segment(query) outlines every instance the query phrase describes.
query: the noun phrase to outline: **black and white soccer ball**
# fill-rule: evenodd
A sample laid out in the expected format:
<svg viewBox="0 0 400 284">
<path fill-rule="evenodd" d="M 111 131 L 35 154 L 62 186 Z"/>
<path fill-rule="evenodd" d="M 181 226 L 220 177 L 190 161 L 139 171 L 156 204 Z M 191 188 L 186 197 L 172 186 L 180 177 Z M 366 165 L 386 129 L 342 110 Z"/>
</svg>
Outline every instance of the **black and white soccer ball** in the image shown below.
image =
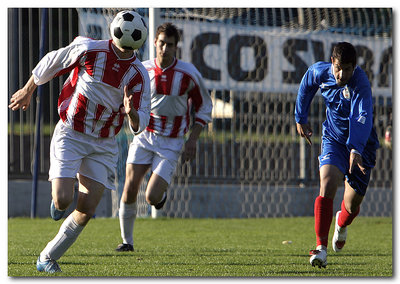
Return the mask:
<svg viewBox="0 0 400 284">
<path fill-rule="evenodd" d="M 145 22 L 143 18 L 137 13 L 133 11 L 120 11 L 115 17 L 112 22 L 110 26 L 110 32 L 113 40 L 117 46 L 126 49 L 139 49 L 143 45 L 147 38 L 148 30 Z"/>
</svg>

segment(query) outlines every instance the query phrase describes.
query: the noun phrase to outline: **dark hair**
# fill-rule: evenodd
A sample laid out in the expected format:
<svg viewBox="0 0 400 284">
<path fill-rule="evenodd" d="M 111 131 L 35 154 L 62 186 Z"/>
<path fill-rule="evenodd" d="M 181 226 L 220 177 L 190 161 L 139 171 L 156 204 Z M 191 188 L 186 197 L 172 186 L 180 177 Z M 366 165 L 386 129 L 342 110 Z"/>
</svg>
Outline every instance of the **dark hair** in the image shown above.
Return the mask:
<svg viewBox="0 0 400 284">
<path fill-rule="evenodd" d="M 332 57 L 333 59 L 337 59 L 340 63 L 345 64 L 351 63 L 354 66 L 356 66 L 357 57 L 356 50 L 353 45 L 347 42 L 340 42 L 335 45 L 332 53 Z"/>
<path fill-rule="evenodd" d="M 176 26 L 169 22 L 167 22 L 157 27 L 156 36 L 157 39 L 160 33 L 165 33 L 167 37 L 171 37 L 172 35 L 175 39 L 175 43 L 177 44 L 179 42 L 180 38 L 178 30 Z"/>
</svg>

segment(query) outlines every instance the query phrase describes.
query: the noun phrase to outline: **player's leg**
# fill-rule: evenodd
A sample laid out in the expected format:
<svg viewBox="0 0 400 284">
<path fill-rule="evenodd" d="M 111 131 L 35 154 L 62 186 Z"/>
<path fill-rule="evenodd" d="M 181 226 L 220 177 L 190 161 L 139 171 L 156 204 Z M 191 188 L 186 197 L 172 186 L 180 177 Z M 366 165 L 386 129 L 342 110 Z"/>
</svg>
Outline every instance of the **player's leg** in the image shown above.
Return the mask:
<svg viewBox="0 0 400 284">
<path fill-rule="evenodd" d="M 143 181 L 144 177 L 150 166 L 149 164 L 131 164 L 127 163 L 126 168 L 126 174 L 124 187 L 123 192 L 121 198 L 119 212 L 119 217 L 122 241 L 122 244 L 118 245 L 115 251 L 133 251 L 133 230 L 137 212 L 137 196 L 141 185 Z"/>
<path fill-rule="evenodd" d="M 52 187 L 52 200 L 50 208 L 50 212 L 51 216 L 54 220 L 58 220 L 62 218 L 66 210 L 73 201 L 74 193 L 74 185 L 77 179 L 73 178 L 56 178 L 51 181 Z"/>
<path fill-rule="evenodd" d="M 120 202 L 119 213 L 119 217 L 122 241 L 122 244 L 118 245 L 115 251 L 133 251 L 133 232 L 137 211 L 137 195 L 146 173 L 150 167 L 153 159 L 153 140 L 148 138 L 153 134 L 145 130 L 135 137 L 129 147 L 129 149 L 126 164 L 126 174 L 124 187 Z"/>
<path fill-rule="evenodd" d="M 333 213 L 333 201 L 335 197 L 338 186 L 342 183 L 344 175 L 336 166 L 332 165 L 325 165 L 320 168 L 320 195 L 316 198 L 314 206 L 315 225 L 315 229 L 317 240 L 317 249 L 323 247 L 326 249 L 328 242 L 329 229 L 332 221 Z"/>
<path fill-rule="evenodd" d="M 314 266 L 325 267 L 327 263 L 326 258 L 327 254 L 326 254 L 328 242 L 329 230 L 331 225 L 333 214 L 333 202 L 338 186 L 343 180 L 344 175 L 335 165 L 326 164 L 320 167 L 320 195 L 315 199 L 314 210 L 316 241 L 316 250 L 313 250 L 309 253 L 311 254 L 310 263 Z"/>
<path fill-rule="evenodd" d="M 181 137 L 176 138 L 162 137 L 157 137 L 158 145 L 168 145 L 163 147 L 161 146 L 156 149 L 152 164 L 152 171 L 153 173 L 149 180 L 146 190 L 146 201 L 157 209 L 161 209 L 164 205 L 167 199 L 167 190 L 177 166 L 181 150 L 185 140 Z"/>
<path fill-rule="evenodd" d="M 61 226 L 58 233 L 53 240 L 50 241 L 41 253 L 37 262 L 37 268 L 38 270 L 52 273 L 61 271 L 56 261 L 65 253 L 78 237 L 90 219 L 95 213 L 96 208 L 102 197 L 105 186 L 98 182 L 81 175 L 79 177 L 79 193 L 77 207 L 65 220 Z"/>
<path fill-rule="evenodd" d="M 369 167 L 364 175 L 358 168 L 354 169 L 352 174 L 347 174 L 346 177 L 345 187 L 345 191 L 343 199 L 341 206 L 341 210 L 336 213 L 335 231 L 333 236 L 332 243 L 333 250 L 336 252 L 340 252 L 343 248 L 345 244 L 347 236 L 347 228 L 353 221 L 359 213 L 361 204 L 366 193 L 366 190 L 369 182 L 371 170 Z"/>
<path fill-rule="evenodd" d="M 167 189 L 169 185 L 169 183 L 162 177 L 156 173 L 153 173 L 150 178 L 146 189 L 146 200 L 149 204 L 155 206 L 157 210 L 162 208 L 166 200 L 167 195 L 166 194 Z"/>
</svg>

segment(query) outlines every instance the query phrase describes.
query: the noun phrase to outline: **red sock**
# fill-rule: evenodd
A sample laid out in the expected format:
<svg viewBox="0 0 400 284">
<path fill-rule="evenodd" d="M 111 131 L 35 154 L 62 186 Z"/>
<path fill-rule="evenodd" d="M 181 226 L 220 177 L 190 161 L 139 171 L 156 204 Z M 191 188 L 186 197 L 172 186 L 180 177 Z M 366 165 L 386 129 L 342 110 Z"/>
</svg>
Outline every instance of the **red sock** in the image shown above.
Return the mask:
<svg viewBox="0 0 400 284">
<path fill-rule="evenodd" d="M 351 224 L 355 217 L 359 214 L 360 210 L 360 206 L 354 213 L 351 214 L 346 210 L 344 200 L 343 200 L 341 204 L 341 213 L 339 214 L 338 225 L 341 227 L 345 227 Z"/>
<path fill-rule="evenodd" d="M 329 230 L 330 228 L 333 216 L 333 199 L 325 197 L 318 196 L 315 201 L 314 207 L 315 227 L 316 238 L 317 242 L 317 246 L 322 245 L 327 247 L 328 243 Z"/>
</svg>

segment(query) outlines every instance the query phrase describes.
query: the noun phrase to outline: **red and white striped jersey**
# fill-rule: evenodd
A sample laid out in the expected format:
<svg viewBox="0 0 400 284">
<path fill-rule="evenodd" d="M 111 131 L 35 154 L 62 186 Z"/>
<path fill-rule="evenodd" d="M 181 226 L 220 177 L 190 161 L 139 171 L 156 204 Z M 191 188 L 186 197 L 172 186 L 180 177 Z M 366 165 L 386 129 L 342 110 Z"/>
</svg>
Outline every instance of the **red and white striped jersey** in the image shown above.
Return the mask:
<svg viewBox="0 0 400 284">
<path fill-rule="evenodd" d="M 145 61 L 143 63 L 149 74 L 151 87 L 151 108 L 150 121 L 147 130 L 160 135 L 170 137 L 177 137 L 182 136 L 189 130 L 191 105 L 194 107 L 195 117 L 195 122 L 203 126 L 211 121 L 212 103 L 211 98 L 200 73 L 191 63 L 187 63 L 177 59 L 167 68 L 163 69 L 157 65 L 156 59 Z"/>
<path fill-rule="evenodd" d="M 138 112 L 140 121 L 138 130 L 136 134 L 145 129 L 149 122 L 150 106 L 150 82 L 148 73 L 136 56 L 126 59 L 120 59 L 112 48 L 112 40 L 95 40 L 83 37 L 77 37 L 69 46 L 50 52 L 41 60 L 32 72 L 37 85 L 43 84 L 55 77 L 70 72 L 70 75 L 64 84 L 58 100 L 58 112 L 63 123 L 74 130 L 96 137 L 102 138 L 115 136 L 120 130 L 123 124 L 125 113 L 123 104 L 124 88 L 126 84 L 134 93 L 134 107 Z"/>
</svg>

